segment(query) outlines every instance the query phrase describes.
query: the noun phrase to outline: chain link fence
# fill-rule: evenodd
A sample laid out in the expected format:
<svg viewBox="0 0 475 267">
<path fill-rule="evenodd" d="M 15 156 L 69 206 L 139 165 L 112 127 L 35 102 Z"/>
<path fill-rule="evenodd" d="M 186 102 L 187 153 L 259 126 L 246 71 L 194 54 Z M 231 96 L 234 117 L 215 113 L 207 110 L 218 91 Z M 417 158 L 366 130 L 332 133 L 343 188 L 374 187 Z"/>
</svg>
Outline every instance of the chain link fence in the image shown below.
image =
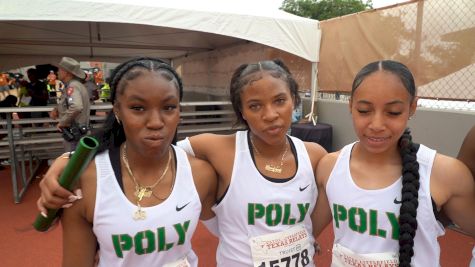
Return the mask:
<svg viewBox="0 0 475 267">
<path fill-rule="evenodd" d="M 369 11 L 339 18 L 336 20 L 322 21 L 323 37 L 327 32 L 327 38 L 322 39 L 322 45 L 321 56 L 330 52 L 333 58 L 322 56 L 320 61 L 319 76 L 320 87 L 318 97 L 324 99 L 347 100 L 349 95 L 352 80 L 357 71 L 369 62 L 385 58 L 399 61 L 407 65 L 414 74 L 418 88 L 419 106 L 442 109 L 451 109 L 471 111 L 475 111 L 475 0 L 456 0 L 452 1 L 438 0 L 420 0 L 383 9 Z M 350 27 L 352 31 L 342 31 L 343 27 Z M 332 35 L 332 32 L 340 30 L 340 35 Z M 335 59 L 335 55 L 342 55 Z M 349 52 L 340 52 L 344 49 Z M 339 54 L 335 50 L 340 50 Z"/>
</svg>

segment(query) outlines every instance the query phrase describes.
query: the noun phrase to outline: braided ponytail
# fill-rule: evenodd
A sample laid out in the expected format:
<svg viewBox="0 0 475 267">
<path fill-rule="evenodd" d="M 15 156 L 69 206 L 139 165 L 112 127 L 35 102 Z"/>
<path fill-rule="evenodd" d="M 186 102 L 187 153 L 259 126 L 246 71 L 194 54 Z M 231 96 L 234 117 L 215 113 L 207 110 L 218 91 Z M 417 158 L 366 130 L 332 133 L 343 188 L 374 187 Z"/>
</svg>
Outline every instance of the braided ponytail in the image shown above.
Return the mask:
<svg viewBox="0 0 475 267">
<path fill-rule="evenodd" d="M 399 267 L 410 267 L 411 260 L 414 253 L 413 247 L 414 245 L 414 239 L 417 228 L 417 222 L 418 192 L 420 184 L 419 179 L 419 165 L 417 161 L 417 155 L 418 146 L 413 143 L 409 128 L 408 130 L 407 128 L 399 141 L 399 149 L 402 161 L 402 194 L 401 199 L 402 203 L 400 208 L 399 223 Z"/>
</svg>

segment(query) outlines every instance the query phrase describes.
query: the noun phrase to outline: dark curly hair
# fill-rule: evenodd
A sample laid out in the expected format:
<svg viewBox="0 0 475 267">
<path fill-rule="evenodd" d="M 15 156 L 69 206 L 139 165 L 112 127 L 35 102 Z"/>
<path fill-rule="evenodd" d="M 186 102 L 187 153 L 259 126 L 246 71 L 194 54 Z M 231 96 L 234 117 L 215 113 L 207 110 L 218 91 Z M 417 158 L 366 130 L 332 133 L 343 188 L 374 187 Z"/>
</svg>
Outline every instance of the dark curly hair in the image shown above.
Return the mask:
<svg viewBox="0 0 475 267">
<path fill-rule="evenodd" d="M 263 77 L 263 72 L 266 72 L 275 78 L 283 80 L 287 84 L 294 102 L 294 106 L 297 107 L 301 101 L 298 91 L 298 85 L 286 65 L 279 58 L 274 60 L 264 61 L 260 61 L 256 63 L 240 65 L 234 72 L 231 79 L 230 90 L 230 96 L 233 109 L 237 118 L 236 124 L 244 125 L 249 128 L 247 123 L 242 116 L 242 107 L 241 94 L 243 89 L 252 82 L 259 80 Z"/>
<path fill-rule="evenodd" d="M 182 80 L 172 67 L 167 63 L 158 58 L 145 57 L 141 57 L 131 59 L 117 66 L 114 70 L 110 78 L 111 100 L 113 105 L 117 99 L 117 95 L 122 95 L 129 81 L 133 80 L 142 75 L 147 71 L 151 71 L 155 72 L 165 79 L 174 83 L 179 93 L 179 99 L 182 100 L 183 91 Z M 106 118 L 103 128 L 93 133 L 93 136 L 96 137 L 100 144 L 97 152 L 100 152 L 112 147 L 118 147 L 126 140 L 123 126 L 117 122 L 113 112 L 109 112 Z M 174 142 L 176 142 L 176 133 L 175 138 Z"/>
<path fill-rule="evenodd" d="M 414 144 L 409 129 L 406 129 L 400 138 L 398 144 L 402 162 L 402 186 L 401 199 L 402 203 L 400 208 L 399 223 L 399 267 L 409 267 L 414 253 L 413 247 L 415 234 L 418 226 L 417 221 L 418 193 L 420 184 L 419 179 L 419 165 L 417 161 L 417 157 L 418 145 Z M 353 82 L 351 96 L 363 81 L 367 77 L 374 72 L 382 70 L 390 72 L 399 77 L 399 78 L 411 97 L 412 102 L 416 96 L 416 89 L 413 76 L 408 67 L 398 62 L 390 60 L 385 60 L 371 63 L 362 68 L 356 76 Z"/>
</svg>

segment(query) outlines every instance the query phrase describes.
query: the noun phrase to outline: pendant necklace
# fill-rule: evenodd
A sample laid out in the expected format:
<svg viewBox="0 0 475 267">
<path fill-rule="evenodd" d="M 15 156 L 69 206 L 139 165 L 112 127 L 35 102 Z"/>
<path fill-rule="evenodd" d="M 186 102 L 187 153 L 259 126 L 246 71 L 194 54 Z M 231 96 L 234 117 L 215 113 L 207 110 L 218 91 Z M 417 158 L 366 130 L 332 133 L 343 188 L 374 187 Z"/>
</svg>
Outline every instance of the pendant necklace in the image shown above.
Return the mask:
<svg viewBox="0 0 475 267">
<path fill-rule="evenodd" d="M 286 137 L 285 148 L 281 158 L 280 165 L 275 165 L 271 163 L 266 163 L 265 168 L 265 170 L 270 172 L 277 173 L 282 173 L 283 167 L 284 158 L 288 151 L 288 145 L 287 147 L 288 141 Z M 255 145 L 253 141 L 253 138 L 251 134 L 251 138 L 250 138 L 252 146 L 256 153 L 256 154 L 260 156 L 264 159 L 263 155 L 259 151 Z"/>
<path fill-rule="evenodd" d="M 136 199 L 137 210 L 134 212 L 133 219 L 136 220 L 142 220 L 146 219 L 146 213 L 141 207 L 140 203 L 144 197 L 148 198 L 156 194 L 153 194 L 153 189 L 163 180 L 165 176 L 168 171 L 171 159 L 171 151 L 169 150 L 168 156 L 168 160 L 166 166 L 164 170 L 160 176 L 152 185 L 148 186 L 144 186 L 139 183 L 133 173 L 130 167 L 126 153 L 127 147 L 125 143 L 124 145 L 122 153 L 122 158 L 125 166 L 135 186 L 135 190 L 134 195 Z M 173 189 L 173 183 L 172 186 Z"/>
</svg>

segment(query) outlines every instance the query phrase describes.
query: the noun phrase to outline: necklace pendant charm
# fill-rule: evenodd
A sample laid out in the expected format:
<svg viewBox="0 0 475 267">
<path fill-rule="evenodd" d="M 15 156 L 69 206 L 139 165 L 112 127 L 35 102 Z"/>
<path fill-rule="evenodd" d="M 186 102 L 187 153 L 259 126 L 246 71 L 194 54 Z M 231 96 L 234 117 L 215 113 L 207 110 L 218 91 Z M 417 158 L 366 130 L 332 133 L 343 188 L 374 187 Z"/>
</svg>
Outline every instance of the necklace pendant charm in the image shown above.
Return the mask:
<svg viewBox="0 0 475 267">
<path fill-rule="evenodd" d="M 136 186 L 136 189 L 134 194 L 137 198 L 138 201 L 141 201 L 145 195 L 146 189 L 147 188 L 143 187 Z"/>
<path fill-rule="evenodd" d="M 148 187 L 144 187 L 143 197 L 150 198 L 152 195 L 152 188 Z"/>
<path fill-rule="evenodd" d="M 142 210 L 140 206 L 137 208 L 139 209 L 134 212 L 133 219 L 137 221 L 138 220 L 145 220 L 146 218 L 146 212 L 143 210 Z"/>
<path fill-rule="evenodd" d="M 282 173 L 282 168 L 277 166 L 274 166 L 270 164 L 266 164 L 265 166 L 265 170 L 268 171 L 275 173 L 280 173 L 278 174 Z"/>
</svg>

